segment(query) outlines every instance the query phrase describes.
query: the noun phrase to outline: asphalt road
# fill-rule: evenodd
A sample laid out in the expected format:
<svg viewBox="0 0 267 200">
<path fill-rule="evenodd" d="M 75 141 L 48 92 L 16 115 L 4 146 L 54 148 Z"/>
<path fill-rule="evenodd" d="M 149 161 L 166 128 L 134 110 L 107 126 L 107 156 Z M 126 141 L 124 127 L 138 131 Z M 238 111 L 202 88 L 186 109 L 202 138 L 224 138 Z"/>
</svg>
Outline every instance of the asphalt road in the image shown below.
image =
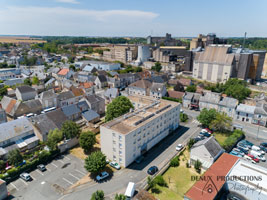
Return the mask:
<svg viewBox="0 0 267 200">
<path fill-rule="evenodd" d="M 190 137 L 195 137 L 199 133 L 200 129 L 196 121 L 192 121 L 178 129 L 172 134 L 167 137 L 147 153 L 144 160 L 140 165 L 135 163 L 126 168 L 114 173 L 113 177 L 105 182 L 98 184 L 100 183 L 91 182 L 87 184 L 78 187 L 70 193 L 63 196 L 58 200 L 67 200 L 80 199 L 78 200 L 88 199 L 91 195 L 91 194 L 97 190 L 103 190 L 107 199 L 113 199 L 116 193 L 124 193 L 126 189 L 127 185 L 129 181 L 135 182 L 137 187 L 136 186 L 137 191 L 145 182 L 147 178 L 147 174 L 146 172 L 149 167 L 155 165 L 160 169 L 177 153 L 175 147 L 180 143 L 186 144 Z"/>
<path fill-rule="evenodd" d="M 252 137 L 256 139 L 258 138 L 258 140 L 265 141 L 267 140 L 267 128 L 260 126 L 244 122 L 239 121 L 234 119 L 233 124 L 241 125 L 242 126 L 244 131 L 246 135 L 247 136 Z M 196 118 L 199 114 L 199 112 L 198 111 L 190 110 L 183 108 L 184 112 L 190 116 L 193 116 L 191 117 Z"/>
</svg>

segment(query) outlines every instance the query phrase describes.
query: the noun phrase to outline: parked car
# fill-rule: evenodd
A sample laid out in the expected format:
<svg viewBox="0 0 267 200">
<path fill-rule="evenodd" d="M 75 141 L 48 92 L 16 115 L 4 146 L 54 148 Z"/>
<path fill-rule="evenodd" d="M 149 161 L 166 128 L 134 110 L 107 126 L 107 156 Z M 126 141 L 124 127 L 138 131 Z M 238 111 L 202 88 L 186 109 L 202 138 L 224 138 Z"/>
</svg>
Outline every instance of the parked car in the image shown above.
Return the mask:
<svg viewBox="0 0 267 200">
<path fill-rule="evenodd" d="M 32 179 L 30 175 L 30 174 L 23 172 L 25 173 L 20 174 L 20 178 L 24 180 L 25 181 L 30 181 Z"/>
<path fill-rule="evenodd" d="M 234 151 L 238 153 L 243 156 L 246 154 L 239 149 L 238 148 L 234 148 L 232 151 Z"/>
<path fill-rule="evenodd" d="M 102 172 L 98 175 L 97 175 L 96 179 L 97 181 L 101 181 L 107 178 L 108 176 L 109 178 L 109 173 L 105 171 L 103 172 Z"/>
<path fill-rule="evenodd" d="M 125 195 L 127 199 L 131 199 L 134 195 L 135 191 L 135 183 L 133 182 L 129 182 L 124 195 Z"/>
<path fill-rule="evenodd" d="M 120 165 L 117 163 L 113 161 L 114 162 L 110 162 L 109 165 L 114 168 L 118 170 L 121 169 Z"/>
<path fill-rule="evenodd" d="M 259 159 L 255 158 L 253 155 L 249 154 L 247 155 L 253 159 L 251 160 L 253 160 L 258 163 L 259 163 Z"/>
<path fill-rule="evenodd" d="M 237 146 L 238 147 L 240 147 L 248 151 L 249 149 L 250 148 L 246 145 L 242 143 L 238 143 Z"/>
<path fill-rule="evenodd" d="M 38 168 L 41 172 L 46 171 L 46 169 L 45 165 L 41 164 L 37 166 L 37 170 Z"/>
<path fill-rule="evenodd" d="M 251 149 L 254 151 L 256 151 L 263 155 L 266 153 L 260 149 L 261 148 L 255 145 L 253 145 Z"/>
<path fill-rule="evenodd" d="M 151 166 L 147 171 L 148 174 L 150 175 L 154 175 L 158 170 L 159 169 L 155 166 Z"/>
<path fill-rule="evenodd" d="M 210 137 L 210 134 L 207 132 L 200 132 L 200 135 L 202 135 L 206 137 Z"/>
<path fill-rule="evenodd" d="M 211 134 L 214 132 L 208 128 L 205 128 L 206 131 Z"/>
<path fill-rule="evenodd" d="M 248 154 L 248 150 L 245 149 L 241 147 L 235 147 L 238 149 L 243 152 L 243 153 Z"/>
<path fill-rule="evenodd" d="M 259 146 L 261 150 L 262 151 L 267 152 L 267 148 L 263 146 Z"/>
<path fill-rule="evenodd" d="M 260 143 L 260 146 L 264 146 L 263 147 L 267 148 L 267 143 Z"/>
<path fill-rule="evenodd" d="M 243 144 L 249 147 L 250 149 L 254 144 L 246 140 L 241 140 L 239 143 Z"/>
<path fill-rule="evenodd" d="M 138 165 L 139 164 L 144 160 L 144 155 L 143 157 L 142 155 L 138 157 L 135 161 Z"/>
<path fill-rule="evenodd" d="M 176 151 L 181 151 L 183 149 L 183 145 L 182 144 L 178 144 L 176 147 Z"/>
<path fill-rule="evenodd" d="M 232 151 L 231 150 L 230 155 L 233 155 L 241 158 L 242 156 L 238 153 L 234 151 Z"/>
</svg>

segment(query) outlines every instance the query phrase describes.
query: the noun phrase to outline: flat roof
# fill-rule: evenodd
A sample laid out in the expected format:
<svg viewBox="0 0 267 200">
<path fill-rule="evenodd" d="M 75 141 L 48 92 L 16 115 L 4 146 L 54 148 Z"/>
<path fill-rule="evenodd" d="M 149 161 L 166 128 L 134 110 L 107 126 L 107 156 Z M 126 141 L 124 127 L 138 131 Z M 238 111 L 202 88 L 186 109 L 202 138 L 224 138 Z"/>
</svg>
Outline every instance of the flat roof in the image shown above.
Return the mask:
<svg viewBox="0 0 267 200">
<path fill-rule="evenodd" d="M 113 120 L 102 125 L 103 126 L 109 129 L 111 129 L 122 134 L 127 134 L 132 131 L 142 126 L 152 120 L 163 114 L 173 108 L 179 105 L 179 103 L 166 100 L 159 99 L 155 99 L 150 97 L 144 96 L 128 96 L 128 97 L 132 103 L 143 105 L 140 108 L 126 114 Z"/>
<path fill-rule="evenodd" d="M 217 177 L 223 177 L 227 176 L 227 175 L 238 160 L 239 158 L 235 156 L 231 155 L 227 153 L 223 153 L 219 158 L 204 174 L 199 181 L 198 181 L 189 189 L 185 195 L 187 197 L 192 200 L 213 200 L 216 196 L 223 186 L 225 182 L 224 178 L 223 180 Z"/>
<path fill-rule="evenodd" d="M 160 49 L 185 49 L 188 47 L 184 46 L 160 46 Z"/>
</svg>

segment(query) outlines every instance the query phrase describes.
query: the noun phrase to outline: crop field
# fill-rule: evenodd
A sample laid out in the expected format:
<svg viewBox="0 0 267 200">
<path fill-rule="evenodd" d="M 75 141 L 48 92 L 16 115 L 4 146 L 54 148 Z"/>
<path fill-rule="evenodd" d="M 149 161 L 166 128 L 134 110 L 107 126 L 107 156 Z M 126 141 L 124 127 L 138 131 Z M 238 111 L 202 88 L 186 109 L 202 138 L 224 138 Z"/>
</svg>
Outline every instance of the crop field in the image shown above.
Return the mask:
<svg viewBox="0 0 267 200">
<path fill-rule="evenodd" d="M 46 41 L 44 40 L 39 39 L 41 38 L 37 38 L 23 37 L 15 37 L 9 36 L 11 37 L 7 36 L 0 36 L 0 43 L 46 43 Z"/>
</svg>

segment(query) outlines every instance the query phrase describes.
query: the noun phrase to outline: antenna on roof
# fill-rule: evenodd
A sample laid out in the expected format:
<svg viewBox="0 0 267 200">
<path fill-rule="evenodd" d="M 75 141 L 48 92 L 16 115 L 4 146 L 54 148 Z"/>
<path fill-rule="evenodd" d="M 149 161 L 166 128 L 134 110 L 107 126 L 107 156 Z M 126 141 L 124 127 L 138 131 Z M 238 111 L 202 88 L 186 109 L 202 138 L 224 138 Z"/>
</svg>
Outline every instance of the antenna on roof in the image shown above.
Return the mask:
<svg viewBox="0 0 267 200">
<path fill-rule="evenodd" d="M 245 43 L 247 32 L 245 32 L 243 42 L 242 49 L 246 48 L 245 47 Z"/>
</svg>

